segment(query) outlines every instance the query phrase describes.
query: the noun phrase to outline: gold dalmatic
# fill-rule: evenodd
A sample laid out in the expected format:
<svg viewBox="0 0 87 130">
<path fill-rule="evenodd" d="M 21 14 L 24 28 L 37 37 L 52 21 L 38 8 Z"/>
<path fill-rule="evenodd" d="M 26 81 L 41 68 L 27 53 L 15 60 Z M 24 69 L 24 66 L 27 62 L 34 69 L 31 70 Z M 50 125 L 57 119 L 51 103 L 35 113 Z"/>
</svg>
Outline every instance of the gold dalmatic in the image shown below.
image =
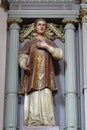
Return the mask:
<svg viewBox="0 0 87 130">
<path fill-rule="evenodd" d="M 33 84 L 33 88 L 37 89 L 41 89 L 44 88 L 45 84 L 45 57 L 44 50 L 37 49 L 36 51 L 36 55 L 35 66 L 33 76 L 33 81 L 32 79 Z"/>
<path fill-rule="evenodd" d="M 50 86 L 45 85 L 46 73 L 45 68 L 46 70 L 45 62 L 46 64 L 45 53 L 46 50 L 40 49 L 37 48 L 36 44 L 32 44 L 31 48 L 30 49 L 30 55 L 32 51 L 33 52 L 32 55 L 35 52 L 34 66 L 32 76 L 31 86 L 30 86 L 32 90 L 29 94 L 25 94 L 24 109 L 24 119 L 25 125 L 29 126 L 38 125 L 50 126 L 55 125 L 54 111 L 54 107 L 53 100 L 52 90 L 50 89 L 49 88 L 54 88 L 54 82 L 52 73 L 50 73 Z M 61 49 L 54 47 L 53 47 L 49 45 L 49 48 L 47 50 L 52 56 L 53 58 L 58 59 L 62 59 L 63 56 L 62 51 Z M 19 58 L 19 62 L 21 67 L 26 65 L 26 60 L 28 56 L 20 54 Z M 39 41 L 40 42 L 41 38 Z M 24 57 L 24 61 L 23 59 Z M 46 88 L 47 86 L 48 88 Z M 38 43 L 38 40 L 37 41 Z"/>
<path fill-rule="evenodd" d="M 49 88 L 45 88 L 45 64 L 44 66 L 45 62 L 45 55 L 44 57 L 45 53 L 44 50 L 37 49 L 36 52 L 35 66 L 34 71 L 32 84 L 33 86 L 33 88 L 37 89 L 37 90 L 29 94 L 30 95 L 25 95 L 25 103 L 24 107 L 25 106 L 24 110 L 25 114 L 25 124 L 29 126 L 36 125 L 41 125 L 48 126 L 46 125 L 50 126 L 55 125 L 54 112 L 53 97 L 52 92 Z"/>
</svg>

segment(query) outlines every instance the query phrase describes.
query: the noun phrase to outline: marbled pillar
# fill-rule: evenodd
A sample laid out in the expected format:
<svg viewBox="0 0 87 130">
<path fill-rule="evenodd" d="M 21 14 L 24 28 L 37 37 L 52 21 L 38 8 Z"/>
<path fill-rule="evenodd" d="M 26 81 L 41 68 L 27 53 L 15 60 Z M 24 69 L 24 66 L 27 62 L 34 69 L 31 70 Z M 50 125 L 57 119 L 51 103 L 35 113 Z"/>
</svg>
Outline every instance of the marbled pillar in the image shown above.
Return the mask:
<svg viewBox="0 0 87 130">
<path fill-rule="evenodd" d="M 9 30 L 10 35 L 9 40 L 9 45 L 8 43 L 9 47 L 8 58 L 7 65 L 7 69 L 6 84 L 6 105 L 5 110 L 6 108 L 5 119 L 5 126 L 6 130 L 17 130 L 17 120 L 18 112 L 17 114 L 18 110 L 18 58 L 19 42 L 19 30 L 20 28 L 18 24 L 19 23 L 21 22 L 21 19 L 9 19 L 8 22 L 10 23 Z"/>
<path fill-rule="evenodd" d="M 3 119 L 4 115 L 3 117 L 4 113 L 4 103 L 5 89 L 5 78 L 6 70 L 5 72 L 6 64 L 6 50 L 7 36 L 7 12 L 5 11 L 4 10 L 1 6 L 0 9 L 0 130 L 3 130 Z"/>
<path fill-rule="evenodd" d="M 77 115 L 78 117 L 77 108 L 77 92 L 76 88 L 77 90 L 76 81 L 76 63 L 75 48 L 75 28 L 74 23 L 77 22 L 75 19 L 64 19 L 63 21 L 65 24 L 65 95 L 66 111 L 65 109 L 66 115 L 66 130 L 76 130 L 78 129 L 77 122 Z"/>
<path fill-rule="evenodd" d="M 82 29 L 83 43 L 83 83 L 84 97 L 84 109 L 85 123 L 85 130 L 87 130 L 87 14 L 86 16 L 87 10 L 86 13 L 83 14 L 85 14 L 82 19 Z"/>
</svg>

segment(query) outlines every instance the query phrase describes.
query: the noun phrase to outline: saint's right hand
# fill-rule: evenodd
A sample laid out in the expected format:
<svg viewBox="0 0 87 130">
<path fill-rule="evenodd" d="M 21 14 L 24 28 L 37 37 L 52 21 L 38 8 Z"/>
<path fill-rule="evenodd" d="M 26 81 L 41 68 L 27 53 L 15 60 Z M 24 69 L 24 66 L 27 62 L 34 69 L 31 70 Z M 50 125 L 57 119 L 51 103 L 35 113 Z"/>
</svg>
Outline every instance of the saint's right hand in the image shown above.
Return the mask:
<svg viewBox="0 0 87 130">
<path fill-rule="evenodd" d="M 26 66 L 24 66 L 20 67 L 24 70 L 29 72 L 30 70 L 30 68 Z"/>
</svg>

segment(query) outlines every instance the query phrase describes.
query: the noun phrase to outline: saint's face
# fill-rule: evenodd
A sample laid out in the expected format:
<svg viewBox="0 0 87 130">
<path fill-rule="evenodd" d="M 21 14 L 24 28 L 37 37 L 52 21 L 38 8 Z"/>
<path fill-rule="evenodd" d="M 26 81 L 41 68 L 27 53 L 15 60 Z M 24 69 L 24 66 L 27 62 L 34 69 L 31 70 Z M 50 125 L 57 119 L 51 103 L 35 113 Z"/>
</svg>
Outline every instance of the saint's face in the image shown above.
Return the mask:
<svg viewBox="0 0 87 130">
<path fill-rule="evenodd" d="M 36 24 L 36 28 L 35 26 L 37 34 L 41 35 L 45 35 L 44 34 L 46 30 L 46 22 L 44 21 L 38 21 Z"/>
</svg>

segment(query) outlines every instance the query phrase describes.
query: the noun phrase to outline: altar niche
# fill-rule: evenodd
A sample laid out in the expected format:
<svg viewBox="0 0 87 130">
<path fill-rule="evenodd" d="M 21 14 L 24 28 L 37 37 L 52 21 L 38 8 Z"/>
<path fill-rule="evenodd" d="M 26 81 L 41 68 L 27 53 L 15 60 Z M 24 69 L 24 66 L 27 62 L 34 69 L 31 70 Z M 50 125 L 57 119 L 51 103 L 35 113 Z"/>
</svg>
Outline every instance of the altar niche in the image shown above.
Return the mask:
<svg viewBox="0 0 87 130">
<path fill-rule="evenodd" d="M 64 82 L 64 58 L 58 62 L 57 61 L 54 65 L 56 77 L 55 77 L 58 90 L 57 94 L 54 97 L 54 107 L 55 119 L 56 123 L 55 127 L 58 126 L 63 129 L 65 125 L 65 102 L 64 97 L 65 99 L 64 95 L 65 91 Z M 53 19 L 46 19 L 47 23 L 47 30 L 45 35 L 51 40 L 55 42 L 58 47 L 62 49 L 64 55 L 64 32 L 63 27 L 60 23 L 61 19 L 59 20 L 59 24 L 55 24 L 57 23 L 52 21 L 57 21 Z M 20 35 L 20 48 L 24 46 L 27 41 L 32 39 L 35 35 L 34 26 L 34 21 L 36 20 L 32 19 L 29 19 L 29 21 L 26 21 L 24 18 L 24 24 L 21 28 Z M 18 115 L 19 119 L 18 120 L 19 128 L 28 129 L 24 123 L 24 108 L 25 96 L 23 96 L 19 95 L 19 106 L 18 104 L 19 108 L 19 117 Z M 20 66 L 19 69 L 19 85 L 21 81 L 22 80 L 24 71 L 20 69 Z M 31 130 L 34 127 L 30 127 Z M 41 127 L 38 127 L 38 129 L 41 129 Z M 53 129 L 53 127 L 51 128 L 50 126 L 50 129 Z M 47 129 L 49 128 L 44 128 Z"/>
</svg>

